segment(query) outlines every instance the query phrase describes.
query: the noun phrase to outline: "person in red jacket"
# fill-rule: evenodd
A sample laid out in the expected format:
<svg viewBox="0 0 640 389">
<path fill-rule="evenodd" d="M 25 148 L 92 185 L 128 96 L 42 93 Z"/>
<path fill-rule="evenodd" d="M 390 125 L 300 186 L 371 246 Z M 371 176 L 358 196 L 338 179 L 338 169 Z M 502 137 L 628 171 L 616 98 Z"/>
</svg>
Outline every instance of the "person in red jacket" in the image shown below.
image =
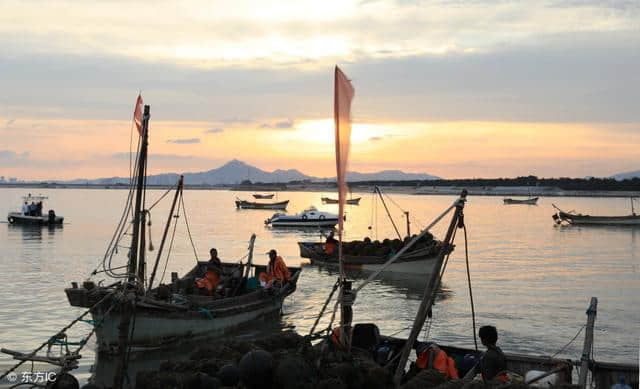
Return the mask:
<svg viewBox="0 0 640 389">
<path fill-rule="evenodd" d="M 265 272 L 260 273 L 259 278 L 260 282 L 263 287 L 270 287 L 273 285 L 274 281 L 278 281 L 281 285 L 283 285 L 291 280 L 291 274 L 284 261 L 282 257 L 278 256 L 276 250 L 272 248 L 268 254 L 270 259 Z"/>
<path fill-rule="evenodd" d="M 440 349 L 436 343 L 427 342 L 419 345 L 416 348 L 417 359 L 415 363 L 417 368 L 421 370 L 424 369 L 434 369 L 444 374 L 447 379 L 457 379 L 459 376 L 454 360 L 446 354 L 444 350 Z"/>
</svg>

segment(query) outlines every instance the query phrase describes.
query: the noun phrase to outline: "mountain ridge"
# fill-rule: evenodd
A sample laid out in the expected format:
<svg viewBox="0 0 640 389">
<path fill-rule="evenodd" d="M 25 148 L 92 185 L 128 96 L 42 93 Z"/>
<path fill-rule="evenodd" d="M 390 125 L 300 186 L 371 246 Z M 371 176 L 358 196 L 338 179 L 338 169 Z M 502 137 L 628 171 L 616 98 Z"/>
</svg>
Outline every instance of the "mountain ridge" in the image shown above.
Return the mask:
<svg viewBox="0 0 640 389">
<path fill-rule="evenodd" d="M 336 177 L 326 178 L 309 176 L 296 169 L 279 169 L 269 172 L 248 164 L 237 159 L 232 159 L 219 167 L 201 172 L 183 173 L 185 185 L 234 185 L 246 180 L 256 183 L 284 183 L 307 180 L 317 182 L 328 182 L 335 181 Z M 379 172 L 369 173 L 347 172 L 347 181 L 351 182 L 368 181 L 396 181 L 429 180 L 439 179 L 439 177 L 424 173 L 408 173 L 398 170 L 384 170 Z M 87 179 L 77 179 L 59 182 L 78 184 L 95 184 L 104 185 L 127 184 L 130 180 L 126 177 L 111 177 L 107 178 Z M 170 185 L 176 182 L 180 174 L 176 173 L 162 173 L 147 176 L 147 185 Z"/>
</svg>

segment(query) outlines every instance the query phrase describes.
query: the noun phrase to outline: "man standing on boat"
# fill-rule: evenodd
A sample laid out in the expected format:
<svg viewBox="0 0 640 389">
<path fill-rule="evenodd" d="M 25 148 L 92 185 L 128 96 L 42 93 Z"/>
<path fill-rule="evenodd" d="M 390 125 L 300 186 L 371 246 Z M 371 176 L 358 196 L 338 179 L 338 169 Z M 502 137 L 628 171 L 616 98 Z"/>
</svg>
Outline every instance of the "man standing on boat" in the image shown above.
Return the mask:
<svg viewBox="0 0 640 389">
<path fill-rule="evenodd" d="M 259 278 L 261 286 L 266 287 L 271 287 L 275 281 L 277 281 L 282 285 L 286 283 L 291 279 L 291 275 L 289 270 L 286 265 L 282 257 L 278 256 L 275 249 L 271 249 L 268 254 L 270 259 L 267 267 L 267 271 L 260 273 Z"/>
<path fill-rule="evenodd" d="M 21 211 L 24 216 L 27 216 L 29 212 L 29 206 L 27 201 L 26 200 L 22 206 Z"/>
</svg>

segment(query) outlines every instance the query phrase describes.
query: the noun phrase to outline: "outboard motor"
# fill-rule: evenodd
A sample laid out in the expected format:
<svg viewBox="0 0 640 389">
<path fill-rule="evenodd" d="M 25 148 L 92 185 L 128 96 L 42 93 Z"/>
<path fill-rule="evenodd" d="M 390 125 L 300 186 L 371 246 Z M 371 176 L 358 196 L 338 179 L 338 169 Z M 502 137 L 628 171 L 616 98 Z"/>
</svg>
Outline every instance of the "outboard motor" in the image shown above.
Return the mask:
<svg viewBox="0 0 640 389">
<path fill-rule="evenodd" d="M 54 210 L 49 210 L 48 213 L 48 222 L 49 224 L 53 224 L 55 223 L 56 215 Z"/>
</svg>

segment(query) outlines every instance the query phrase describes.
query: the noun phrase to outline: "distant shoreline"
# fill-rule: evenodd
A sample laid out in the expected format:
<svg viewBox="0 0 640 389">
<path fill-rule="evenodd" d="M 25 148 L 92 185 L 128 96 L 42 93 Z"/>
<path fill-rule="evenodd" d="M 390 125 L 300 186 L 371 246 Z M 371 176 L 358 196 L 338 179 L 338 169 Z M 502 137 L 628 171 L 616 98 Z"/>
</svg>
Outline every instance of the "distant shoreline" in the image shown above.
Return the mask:
<svg viewBox="0 0 640 389">
<path fill-rule="evenodd" d="M 454 196 L 459 194 L 465 188 L 470 196 L 523 197 L 585 197 L 608 198 L 619 198 L 640 197 L 640 191 L 566 190 L 548 187 L 510 187 L 488 186 L 483 187 L 441 186 L 405 186 L 394 184 L 396 185 L 381 186 L 384 192 L 419 195 L 439 195 Z M 275 184 L 271 185 L 251 185 L 241 186 L 219 185 L 185 185 L 185 190 L 221 190 L 243 192 L 312 192 L 337 193 L 335 185 L 323 185 L 319 184 L 307 185 L 294 184 L 294 185 Z M 129 190 L 128 185 L 86 184 L 62 184 L 40 183 L 0 183 L 0 189 L 9 188 L 36 189 L 66 189 Z M 354 192 L 359 194 L 373 192 L 374 185 L 354 183 L 350 185 Z M 148 185 L 146 189 L 173 189 L 176 185 Z"/>
</svg>

